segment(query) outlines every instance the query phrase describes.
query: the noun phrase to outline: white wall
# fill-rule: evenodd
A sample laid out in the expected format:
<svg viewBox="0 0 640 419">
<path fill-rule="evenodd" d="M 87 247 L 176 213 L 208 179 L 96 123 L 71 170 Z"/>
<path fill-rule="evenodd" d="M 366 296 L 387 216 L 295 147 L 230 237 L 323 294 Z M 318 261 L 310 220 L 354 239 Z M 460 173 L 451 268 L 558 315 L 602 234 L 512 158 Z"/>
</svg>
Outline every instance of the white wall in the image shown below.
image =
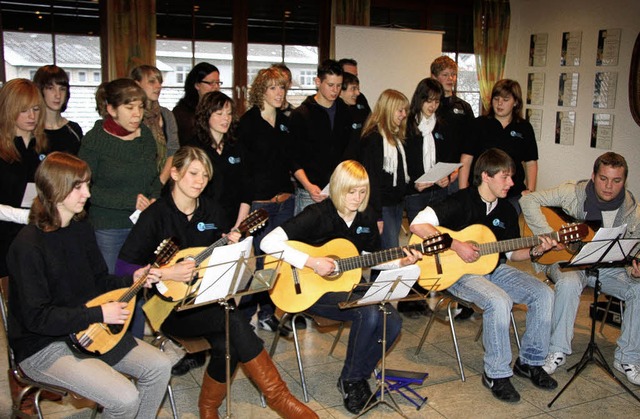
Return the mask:
<svg viewBox="0 0 640 419">
<path fill-rule="evenodd" d="M 511 21 L 505 73 L 505 77 L 518 80 L 525 91 L 528 72 L 545 72 L 545 86 L 542 133 L 538 143 L 539 159 L 538 189 L 552 187 L 565 180 L 586 178 L 590 176 L 594 159 L 607 150 L 590 148 L 591 119 L 594 112 L 592 105 L 594 79 L 596 71 L 618 71 L 618 83 L 614 109 L 597 111 L 615 114 L 612 150 L 623 155 L 630 166 L 630 170 L 627 187 L 640 199 L 640 127 L 634 122 L 629 109 L 628 86 L 631 53 L 640 27 L 640 0 L 511 0 Z M 598 30 L 622 28 L 618 66 L 595 67 Z M 558 83 L 559 72 L 575 71 L 579 73 L 578 103 L 575 109 L 557 107 Z M 563 67 L 559 66 L 562 32 L 582 31 L 581 64 L 577 67 Z M 557 110 L 576 110 L 576 120 L 574 146 L 554 144 L 555 116 Z M 528 67 L 529 42 L 531 33 L 548 33 L 547 67 Z"/>
</svg>

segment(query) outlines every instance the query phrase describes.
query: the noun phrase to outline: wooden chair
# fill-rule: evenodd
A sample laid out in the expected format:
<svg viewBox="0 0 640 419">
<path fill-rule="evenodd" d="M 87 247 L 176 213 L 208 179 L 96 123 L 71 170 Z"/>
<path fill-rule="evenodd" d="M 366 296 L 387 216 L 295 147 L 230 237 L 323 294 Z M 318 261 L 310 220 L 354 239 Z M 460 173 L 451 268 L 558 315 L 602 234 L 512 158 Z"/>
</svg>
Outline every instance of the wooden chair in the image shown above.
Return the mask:
<svg viewBox="0 0 640 419">
<path fill-rule="evenodd" d="M 328 354 L 328 355 L 332 355 L 335 348 L 340 339 L 342 332 L 344 329 L 344 322 L 328 319 L 323 317 L 302 312 L 298 313 L 284 313 L 281 317 L 278 329 L 280 330 L 289 319 L 291 320 L 291 324 L 297 361 L 301 381 L 301 385 L 303 392 L 304 400 L 307 404 L 309 402 L 309 398 L 301 355 L 297 328 L 296 323 L 297 318 L 304 316 L 311 317 L 318 327 L 324 328 L 339 325 L 338 331 Z M 276 332 L 269 352 L 269 356 L 273 357 L 280 337 L 280 333 Z"/>
<path fill-rule="evenodd" d="M 12 393 L 12 403 L 11 418 L 30 418 L 31 416 L 21 411 L 21 406 L 23 402 L 30 394 L 34 394 L 34 405 L 38 419 L 42 419 L 43 416 L 40 404 L 43 391 L 47 391 L 63 397 L 68 395 L 69 391 L 63 388 L 39 382 L 28 377 L 21 369 L 17 363 L 8 339 L 8 309 L 9 287 L 9 277 L 2 277 L 0 280 L 0 313 L 2 317 L 2 323 L 7 340 L 6 344 L 7 350 L 9 373 L 20 385 L 23 389 L 14 397 Z M 93 410 L 91 418 L 95 418 L 97 413 L 97 405 Z"/>
<path fill-rule="evenodd" d="M 416 350 L 415 355 L 419 354 L 434 322 L 436 318 L 436 314 L 445 301 L 448 301 L 447 310 L 448 319 L 453 343 L 462 382 L 466 381 L 463 365 L 461 360 L 459 347 L 455 329 L 455 324 L 454 320 L 455 316 L 452 307 L 454 303 L 470 308 L 479 313 L 483 312 L 477 306 L 470 302 L 457 297 L 446 291 L 442 291 L 442 296 L 436 305 L 429 321 L 423 333 L 422 337 Z M 516 322 L 512 311 L 510 314 L 512 327 L 513 327 L 515 338 L 518 349 L 520 349 L 520 341 Z M 480 329 L 476 336 L 475 340 L 478 340 L 482 332 L 482 325 L 480 325 Z"/>
</svg>

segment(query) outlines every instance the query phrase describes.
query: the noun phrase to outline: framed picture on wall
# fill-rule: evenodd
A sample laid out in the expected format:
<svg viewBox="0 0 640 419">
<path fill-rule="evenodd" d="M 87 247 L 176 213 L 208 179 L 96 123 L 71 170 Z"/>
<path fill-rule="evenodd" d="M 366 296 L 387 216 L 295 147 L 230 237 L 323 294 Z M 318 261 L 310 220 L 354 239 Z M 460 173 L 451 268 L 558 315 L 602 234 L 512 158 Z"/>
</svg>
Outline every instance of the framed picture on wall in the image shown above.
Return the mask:
<svg viewBox="0 0 640 419">
<path fill-rule="evenodd" d="M 530 47 L 529 62 L 529 66 L 538 67 L 542 67 L 546 66 L 547 53 L 548 39 L 548 33 L 541 33 L 539 34 L 532 34 L 530 38 Z"/>
<path fill-rule="evenodd" d="M 604 29 L 599 31 L 597 49 L 596 66 L 618 66 L 618 61 L 620 45 L 621 29 Z"/>
<path fill-rule="evenodd" d="M 590 144 L 591 148 L 610 150 L 612 149 L 613 130 L 614 114 L 594 113 L 592 119 L 591 140 Z"/>
<path fill-rule="evenodd" d="M 594 108 L 607 109 L 615 108 L 618 72 L 596 72 L 594 85 L 593 106 Z"/>
<path fill-rule="evenodd" d="M 574 145 L 575 120 L 576 114 L 574 111 L 558 111 L 556 114 L 555 141 L 556 144 L 567 145 Z"/>
<path fill-rule="evenodd" d="M 561 66 L 580 66 L 582 31 L 575 31 L 573 32 L 564 32 L 562 38 L 561 58 L 560 63 Z"/>
</svg>

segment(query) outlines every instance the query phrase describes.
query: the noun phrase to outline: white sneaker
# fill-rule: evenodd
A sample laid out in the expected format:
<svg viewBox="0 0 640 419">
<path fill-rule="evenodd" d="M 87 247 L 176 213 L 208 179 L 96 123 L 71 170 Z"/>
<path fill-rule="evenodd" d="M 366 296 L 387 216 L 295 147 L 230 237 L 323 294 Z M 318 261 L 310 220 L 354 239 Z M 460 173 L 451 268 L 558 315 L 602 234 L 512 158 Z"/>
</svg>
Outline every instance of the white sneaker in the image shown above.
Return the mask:
<svg viewBox="0 0 640 419">
<path fill-rule="evenodd" d="M 553 374 L 559 366 L 566 364 L 566 355 L 561 352 L 552 352 L 554 353 L 549 353 L 545 359 L 545 364 L 541 367 L 549 374 Z"/>
<path fill-rule="evenodd" d="M 614 368 L 619 371 L 625 373 L 628 380 L 632 383 L 636 385 L 640 385 L 640 366 L 637 365 L 621 363 L 617 361 L 614 361 Z"/>
</svg>

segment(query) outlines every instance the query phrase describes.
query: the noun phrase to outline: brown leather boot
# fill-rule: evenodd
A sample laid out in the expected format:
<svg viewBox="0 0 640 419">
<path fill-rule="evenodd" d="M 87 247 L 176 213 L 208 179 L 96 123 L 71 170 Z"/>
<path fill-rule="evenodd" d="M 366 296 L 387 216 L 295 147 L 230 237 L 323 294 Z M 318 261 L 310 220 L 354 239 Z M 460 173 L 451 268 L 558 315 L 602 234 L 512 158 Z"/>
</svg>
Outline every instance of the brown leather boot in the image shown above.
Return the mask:
<svg viewBox="0 0 640 419">
<path fill-rule="evenodd" d="M 226 384 L 217 381 L 210 377 L 206 371 L 205 371 L 198 403 L 199 411 L 201 419 L 219 419 L 218 409 L 221 405 L 226 395 Z"/>
<path fill-rule="evenodd" d="M 318 415 L 303 403 L 298 400 L 290 393 L 267 352 L 263 349 L 260 354 L 250 361 L 244 364 L 246 375 L 255 383 L 265 396 L 268 405 L 279 414 L 286 419 L 301 419 L 318 418 Z"/>
</svg>

